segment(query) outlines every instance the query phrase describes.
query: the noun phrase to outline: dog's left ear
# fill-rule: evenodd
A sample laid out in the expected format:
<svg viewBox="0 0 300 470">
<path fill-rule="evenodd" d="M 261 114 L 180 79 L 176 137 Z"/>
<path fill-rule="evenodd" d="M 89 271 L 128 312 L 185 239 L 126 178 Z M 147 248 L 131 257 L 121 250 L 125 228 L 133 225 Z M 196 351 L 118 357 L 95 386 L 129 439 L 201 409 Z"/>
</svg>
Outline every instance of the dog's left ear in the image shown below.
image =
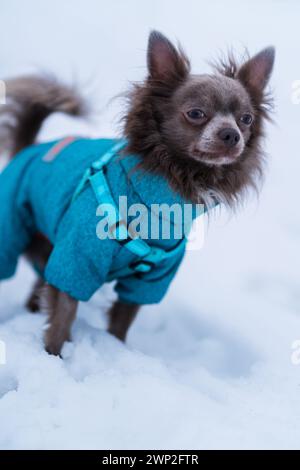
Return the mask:
<svg viewBox="0 0 300 470">
<path fill-rule="evenodd" d="M 151 31 L 149 38 L 147 56 L 148 69 L 149 73 L 149 78 L 168 83 L 176 81 L 181 81 L 185 79 L 189 73 L 190 69 L 190 64 L 188 59 L 181 49 L 177 50 L 169 40 L 164 35 L 157 31 Z"/>
<path fill-rule="evenodd" d="M 268 47 L 260 52 L 252 58 L 242 65 L 237 74 L 237 78 L 247 87 L 254 91 L 263 92 L 263 91 L 267 84 L 271 75 L 274 63 L 275 55 L 275 51 L 274 47 Z"/>
</svg>

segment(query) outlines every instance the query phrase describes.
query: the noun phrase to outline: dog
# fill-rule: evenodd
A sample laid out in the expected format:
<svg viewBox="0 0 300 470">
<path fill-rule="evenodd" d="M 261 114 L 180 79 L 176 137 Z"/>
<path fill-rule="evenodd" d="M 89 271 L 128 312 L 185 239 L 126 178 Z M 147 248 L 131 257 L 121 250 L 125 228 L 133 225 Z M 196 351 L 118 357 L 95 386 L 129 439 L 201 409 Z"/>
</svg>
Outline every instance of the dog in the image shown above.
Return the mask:
<svg viewBox="0 0 300 470">
<path fill-rule="evenodd" d="M 264 156 L 262 145 L 264 121 L 269 118 L 272 101 L 266 89 L 273 69 L 275 50 L 270 46 L 239 64 L 232 56 L 213 65 L 213 74 L 191 75 L 189 59 L 180 47 L 175 47 L 161 32 L 153 31 L 149 37 L 147 56 L 148 75 L 143 83 L 134 85 L 128 94 L 124 122 L 122 155 L 109 163 L 107 173 L 112 192 L 123 189 L 128 195 L 133 187 L 142 200 L 164 202 L 166 192 L 169 199 L 204 205 L 206 210 L 219 203 L 234 208 L 251 188 L 257 189 L 264 172 Z M 0 176 L 2 255 L 0 259 L 0 280 L 13 276 L 18 258 L 23 253 L 40 274 L 26 307 L 33 312 L 46 308 L 49 314 L 48 325 L 45 335 L 45 348 L 51 354 L 60 355 L 64 342 L 71 339 L 70 329 L 76 316 L 78 301 L 86 299 L 107 280 L 107 274 L 112 264 L 122 258 L 126 268 L 153 268 L 153 262 L 136 263 L 133 253 L 128 254 L 123 240 L 89 241 L 89 252 L 74 234 L 78 218 L 84 222 L 85 231 L 80 233 L 81 240 L 91 228 L 95 240 L 94 228 L 96 200 L 91 188 L 81 190 L 74 204 L 70 202 L 72 194 L 81 180 L 82 168 L 91 164 L 101 145 L 109 152 L 115 141 L 99 141 L 92 144 L 83 139 L 76 141 L 65 140 L 48 144 L 35 144 L 37 134 L 44 120 L 52 113 L 57 111 L 76 116 L 86 115 L 86 104 L 74 89 L 67 87 L 48 77 L 27 76 L 6 81 L 8 103 L 0 108 L 0 140 L 2 149 L 14 157 Z M 184 255 L 184 247 L 163 269 L 155 267 L 154 273 L 133 272 L 125 278 L 116 275 L 119 297 L 108 312 L 110 333 L 123 341 L 142 304 L 160 302 L 173 278 Z M 174 239 L 167 249 L 151 239 L 149 248 L 157 243 L 164 255 L 174 248 Z M 50 208 L 46 214 L 42 204 L 48 204 Z M 126 231 L 125 244 L 132 240 Z M 64 205 L 57 214 L 57 204 Z M 94 150 L 83 150 L 90 144 Z M 24 193 L 15 195 L 22 188 Z"/>
</svg>

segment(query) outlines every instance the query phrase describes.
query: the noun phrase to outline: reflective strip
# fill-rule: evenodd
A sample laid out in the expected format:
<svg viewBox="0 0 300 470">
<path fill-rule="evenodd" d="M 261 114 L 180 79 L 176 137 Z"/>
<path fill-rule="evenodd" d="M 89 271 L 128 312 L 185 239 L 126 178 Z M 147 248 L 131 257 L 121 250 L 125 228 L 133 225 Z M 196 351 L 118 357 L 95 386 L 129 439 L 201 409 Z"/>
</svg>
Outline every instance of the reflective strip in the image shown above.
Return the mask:
<svg viewBox="0 0 300 470">
<path fill-rule="evenodd" d="M 59 154 L 63 149 L 72 143 L 76 140 L 78 140 L 78 137 L 70 136 L 63 139 L 58 142 L 46 153 L 42 159 L 45 162 L 51 163 Z"/>
</svg>

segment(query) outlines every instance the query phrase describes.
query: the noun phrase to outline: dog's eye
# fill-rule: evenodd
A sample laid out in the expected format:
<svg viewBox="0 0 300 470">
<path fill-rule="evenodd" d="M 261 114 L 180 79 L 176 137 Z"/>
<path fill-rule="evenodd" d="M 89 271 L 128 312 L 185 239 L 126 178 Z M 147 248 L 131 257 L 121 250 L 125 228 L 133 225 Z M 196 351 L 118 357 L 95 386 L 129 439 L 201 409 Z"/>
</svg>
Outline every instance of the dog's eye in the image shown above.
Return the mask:
<svg viewBox="0 0 300 470">
<path fill-rule="evenodd" d="M 190 110 L 186 113 L 189 118 L 193 120 L 197 120 L 202 119 L 207 116 L 205 114 L 201 109 L 195 108 Z"/>
<path fill-rule="evenodd" d="M 242 115 L 240 119 L 241 122 L 246 125 L 250 125 L 252 123 L 253 119 L 252 115 L 248 113 L 246 113 Z"/>
</svg>

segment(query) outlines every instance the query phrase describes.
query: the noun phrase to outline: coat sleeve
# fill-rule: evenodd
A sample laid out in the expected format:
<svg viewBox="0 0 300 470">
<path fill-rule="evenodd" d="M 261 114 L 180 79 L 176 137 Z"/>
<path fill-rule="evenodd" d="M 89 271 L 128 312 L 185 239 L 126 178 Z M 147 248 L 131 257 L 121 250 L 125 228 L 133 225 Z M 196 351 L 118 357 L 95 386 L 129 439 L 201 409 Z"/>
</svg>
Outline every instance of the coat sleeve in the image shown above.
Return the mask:
<svg viewBox="0 0 300 470">
<path fill-rule="evenodd" d="M 119 249 L 119 245 L 115 242 L 109 239 L 101 240 L 96 236 L 96 229 L 97 221 L 95 208 L 81 207 L 81 202 L 79 197 L 78 202 L 75 202 L 64 218 L 56 238 L 54 247 L 45 270 L 45 280 L 50 284 L 62 291 L 67 293 L 74 298 L 81 301 L 88 301 L 92 296 L 106 281 L 107 277 L 113 258 Z"/>
<path fill-rule="evenodd" d="M 119 280 L 115 287 L 117 293 L 120 301 L 127 303 L 131 303 L 143 305 L 144 304 L 152 304 L 159 303 L 167 293 L 169 286 L 176 274 L 184 256 L 184 252 L 156 267 L 152 269 L 149 273 L 140 275 L 136 274 Z"/>
</svg>

